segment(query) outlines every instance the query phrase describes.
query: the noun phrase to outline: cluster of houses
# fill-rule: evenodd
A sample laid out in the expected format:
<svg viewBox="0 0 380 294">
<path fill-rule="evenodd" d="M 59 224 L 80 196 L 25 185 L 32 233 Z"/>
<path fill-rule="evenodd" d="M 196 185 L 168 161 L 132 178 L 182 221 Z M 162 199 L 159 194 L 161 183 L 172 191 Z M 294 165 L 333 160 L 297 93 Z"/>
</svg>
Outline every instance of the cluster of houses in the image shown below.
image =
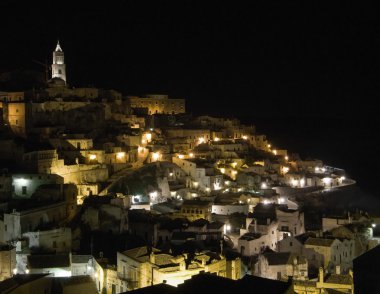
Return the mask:
<svg viewBox="0 0 380 294">
<path fill-rule="evenodd" d="M 374 234 L 374 219 L 362 212 L 349 213 L 343 216 L 323 217 L 320 230 L 309 230 L 305 224 L 305 212 L 300 204 L 294 201 L 293 195 L 336 188 L 355 183 L 345 177 L 344 171 L 325 166 L 321 160 L 303 160 L 297 155 L 271 145 L 265 135 L 258 134 L 254 126 L 246 126 L 236 119 L 205 116 L 195 117 L 185 112 L 185 99 L 172 99 L 165 95 L 125 96 L 116 91 L 93 88 L 72 88 L 67 84 L 63 50 L 58 43 L 53 55 L 53 74 L 45 89 L 17 92 L 0 92 L 0 255 L 0 289 L 15 294 L 26 285 L 52 291 L 59 288 L 62 293 L 120 293 L 164 283 L 166 287 L 190 285 L 192 280 L 210 278 L 205 273 L 232 281 L 237 281 L 235 285 L 271 283 L 298 293 L 323 293 L 327 289 L 353 294 L 353 260 L 378 244 Z"/>
</svg>

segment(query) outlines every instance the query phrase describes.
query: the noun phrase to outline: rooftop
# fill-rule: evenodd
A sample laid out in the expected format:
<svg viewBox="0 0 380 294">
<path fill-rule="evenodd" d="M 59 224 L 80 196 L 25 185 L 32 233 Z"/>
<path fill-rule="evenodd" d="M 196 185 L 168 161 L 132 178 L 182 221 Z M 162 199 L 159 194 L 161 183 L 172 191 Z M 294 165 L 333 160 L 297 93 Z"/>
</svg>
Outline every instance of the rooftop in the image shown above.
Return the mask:
<svg viewBox="0 0 380 294">
<path fill-rule="evenodd" d="M 245 234 L 238 239 L 250 241 L 260 238 L 262 235 L 258 233 L 247 233 Z"/>
<path fill-rule="evenodd" d="M 333 243 L 335 240 L 335 239 L 317 238 L 316 238 L 311 237 L 306 240 L 305 245 L 319 246 L 326 247 L 330 247 Z"/>
</svg>

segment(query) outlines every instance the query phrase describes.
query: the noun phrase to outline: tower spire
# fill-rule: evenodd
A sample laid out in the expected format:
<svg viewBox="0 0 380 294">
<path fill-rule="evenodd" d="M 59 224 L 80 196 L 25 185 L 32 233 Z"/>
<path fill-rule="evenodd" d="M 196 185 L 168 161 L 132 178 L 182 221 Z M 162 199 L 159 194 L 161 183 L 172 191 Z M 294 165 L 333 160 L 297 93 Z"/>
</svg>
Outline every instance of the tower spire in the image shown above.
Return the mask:
<svg viewBox="0 0 380 294">
<path fill-rule="evenodd" d="M 55 51 L 58 52 L 56 51 L 60 52 L 63 52 L 61 46 L 60 48 L 60 43 L 58 38 L 56 47 Z"/>
<path fill-rule="evenodd" d="M 52 78 L 57 78 L 62 79 L 65 83 L 66 85 L 66 66 L 64 60 L 64 53 L 60 45 L 59 39 L 58 41 L 57 39 L 57 44 L 54 52 L 53 53 L 52 72 Z"/>
</svg>

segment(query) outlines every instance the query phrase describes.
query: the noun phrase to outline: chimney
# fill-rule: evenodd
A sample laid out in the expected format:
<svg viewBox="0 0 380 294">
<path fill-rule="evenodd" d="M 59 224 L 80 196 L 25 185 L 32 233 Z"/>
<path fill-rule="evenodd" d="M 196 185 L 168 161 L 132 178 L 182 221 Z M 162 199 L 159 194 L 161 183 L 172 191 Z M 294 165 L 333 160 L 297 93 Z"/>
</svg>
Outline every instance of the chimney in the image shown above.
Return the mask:
<svg viewBox="0 0 380 294">
<path fill-rule="evenodd" d="M 335 270 L 337 275 L 340 275 L 341 273 L 341 269 L 340 265 L 336 265 Z"/>
<path fill-rule="evenodd" d="M 185 259 L 184 259 L 180 261 L 179 265 L 180 271 L 185 271 L 186 269 L 186 264 Z"/>
<path fill-rule="evenodd" d="M 155 255 L 153 251 L 152 251 L 149 256 L 150 262 L 150 263 L 155 264 Z"/>
<path fill-rule="evenodd" d="M 206 265 L 206 260 L 203 258 L 202 257 L 201 263 L 204 268 Z"/>
<path fill-rule="evenodd" d="M 352 217 L 350 213 L 350 211 L 348 211 L 348 223 L 351 224 L 352 224 Z"/>
<path fill-rule="evenodd" d="M 319 270 L 319 282 L 322 283 L 324 282 L 324 271 L 322 267 L 320 267 Z"/>
<path fill-rule="evenodd" d="M 353 277 L 353 273 L 352 269 L 349 269 L 349 274 L 351 277 L 352 279 Z"/>
</svg>

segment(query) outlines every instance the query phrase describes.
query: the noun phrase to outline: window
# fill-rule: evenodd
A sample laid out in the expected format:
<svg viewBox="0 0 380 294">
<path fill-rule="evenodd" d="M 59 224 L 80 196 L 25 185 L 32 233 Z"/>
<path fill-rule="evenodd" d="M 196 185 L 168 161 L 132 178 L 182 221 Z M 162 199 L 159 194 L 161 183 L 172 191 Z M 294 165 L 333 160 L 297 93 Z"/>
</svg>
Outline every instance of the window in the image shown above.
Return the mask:
<svg viewBox="0 0 380 294">
<path fill-rule="evenodd" d="M 25 195 L 27 194 L 27 187 L 26 186 L 22 186 L 22 194 Z"/>
<path fill-rule="evenodd" d="M 62 70 L 60 68 L 58 71 L 58 74 L 62 74 Z"/>
<path fill-rule="evenodd" d="M 5 225 L 4 228 L 5 231 L 7 231 L 7 225 Z"/>
<path fill-rule="evenodd" d="M 53 241 L 52 247 L 55 248 L 57 248 L 57 245 L 56 241 Z"/>
<path fill-rule="evenodd" d="M 293 243 L 291 241 L 289 245 L 292 246 L 293 246 Z"/>
</svg>

